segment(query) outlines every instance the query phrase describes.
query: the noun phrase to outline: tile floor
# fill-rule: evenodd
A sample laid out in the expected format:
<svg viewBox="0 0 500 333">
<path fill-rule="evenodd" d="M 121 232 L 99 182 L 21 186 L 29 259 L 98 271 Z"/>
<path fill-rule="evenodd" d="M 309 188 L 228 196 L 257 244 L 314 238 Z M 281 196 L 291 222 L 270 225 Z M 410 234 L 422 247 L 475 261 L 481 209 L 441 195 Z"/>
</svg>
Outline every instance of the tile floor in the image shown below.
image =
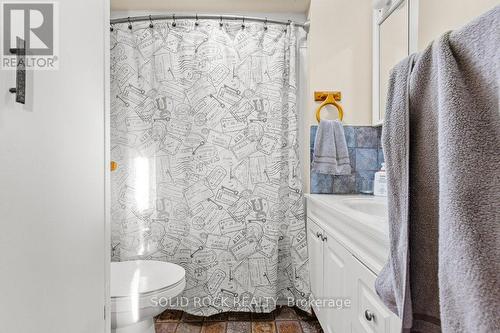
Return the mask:
<svg viewBox="0 0 500 333">
<path fill-rule="evenodd" d="M 168 310 L 164 312 L 156 318 L 156 333 L 324 333 L 314 315 L 310 315 L 296 308 L 292 308 L 284 306 L 278 308 L 271 313 L 255 313 L 235 312 L 223 313 L 207 317 L 201 317 L 188 314 L 181 311 L 173 310 Z"/>
</svg>

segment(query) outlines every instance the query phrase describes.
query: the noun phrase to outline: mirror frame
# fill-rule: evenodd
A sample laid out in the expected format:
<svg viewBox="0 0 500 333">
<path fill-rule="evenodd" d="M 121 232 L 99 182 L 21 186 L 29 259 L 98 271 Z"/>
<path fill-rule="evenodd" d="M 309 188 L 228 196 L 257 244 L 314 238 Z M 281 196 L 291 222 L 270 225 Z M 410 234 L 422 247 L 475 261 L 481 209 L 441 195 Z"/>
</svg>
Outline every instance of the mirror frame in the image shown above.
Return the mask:
<svg viewBox="0 0 500 333">
<path fill-rule="evenodd" d="M 418 4 L 419 0 L 394 0 L 386 10 L 373 9 L 372 24 L 372 29 L 373 33 L 372 38 L 372 117 L 372 125 L 375 126 L 382 125 L 384 119 L 380 114 L 380 59 L 380 26 L 404 1 L 408 2 L 407 20 L 408 24 L 407 30 L 408 34 L 407 55 L 408 55 L 417 51 L 418 39 Z"/>
</svg>

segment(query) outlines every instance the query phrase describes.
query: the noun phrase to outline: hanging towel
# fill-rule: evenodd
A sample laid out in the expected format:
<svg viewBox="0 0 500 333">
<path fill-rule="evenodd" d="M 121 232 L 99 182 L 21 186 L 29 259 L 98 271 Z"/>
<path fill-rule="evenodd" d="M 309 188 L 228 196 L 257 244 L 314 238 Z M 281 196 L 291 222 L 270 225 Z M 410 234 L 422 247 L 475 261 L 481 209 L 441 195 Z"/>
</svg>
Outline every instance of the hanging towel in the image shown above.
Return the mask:
<svg viewBox="0 0 500 333">
<path fill-rule="evenodd" d="M 412 326 L 412 315 L 408 268 L 408 223 L 409 209 L 408 204 L 409 190 L 408 186 L 409 178 L 408 172 L 409 164 L 409 129 L 408 125 L 409 113 L 408 98 L 409 80 L 415 56 L 411 55 L 395 66 L 390 75 L 387 105 L 382 136 L 387 178 L 387 191 L 390 249 L 390 255 L 388 261 L 379 275 L 375 285 L 376 291 L 389 309 L 402 318 L 403 330 Z"/>
<path fill-rule="evenodd" d="M 382 139 L 387 169 L 390 249 L 389 260 L 376 280 L 375 289 L 386 305 L 403 319 L 403 332 L 449 333 L 474 332 L 500 332 L 500 318 L 497 311 L 500 306 L 500 182 L 500 128 L 499 95 L 500 5 L 456 32 L 447 33 L 421 53 L 404 60 L 394 68 L 391 77 Z"/>
<path fill-rule="evenodd" d="M 317 173 L 337 175 L 347 175 L 351 174 L 351 170 L 349 156 L 344 131 L 342 123 L 337 120 L 322 120 L 320 123 L 316 134 L 314 146 L 312 166 L 312 171 Z"/>
</svg>

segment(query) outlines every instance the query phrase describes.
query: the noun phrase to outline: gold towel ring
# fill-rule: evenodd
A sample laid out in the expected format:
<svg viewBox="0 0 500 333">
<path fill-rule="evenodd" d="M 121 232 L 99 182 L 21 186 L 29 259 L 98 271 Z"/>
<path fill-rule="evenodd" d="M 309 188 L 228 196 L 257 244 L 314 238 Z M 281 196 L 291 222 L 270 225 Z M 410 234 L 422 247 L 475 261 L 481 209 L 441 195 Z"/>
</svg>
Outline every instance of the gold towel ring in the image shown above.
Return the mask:
<svg viewBox="0 0 500 333">
<path fill-rule="evenodd" d="M 320 112 L 323 107 L 327 105 L 332 105 L 336 107 L 338 111 L 339 118 L 342 122 L 343 116 L 343 109 L 341 105 L 337 101 L 335 97 L 337 97 L 332 93 L 328 93 L 327 96 L 321 104 L 317 109 L 316 113 L 316 117 L 318 124 L 320 121 Z M 340 101 L 340 93 L 338 93 L 338 98 Z"/>
</svg>

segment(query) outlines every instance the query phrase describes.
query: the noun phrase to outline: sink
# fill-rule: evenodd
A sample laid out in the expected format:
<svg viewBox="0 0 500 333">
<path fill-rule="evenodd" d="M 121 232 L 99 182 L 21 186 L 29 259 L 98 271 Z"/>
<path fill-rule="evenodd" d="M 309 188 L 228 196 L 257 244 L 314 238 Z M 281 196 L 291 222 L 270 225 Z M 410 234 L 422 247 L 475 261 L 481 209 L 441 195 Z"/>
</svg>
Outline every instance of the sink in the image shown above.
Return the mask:
<svg viewBox="0 0 500 333">
<path fill-rule="evenodd" d="M 368 195 L 363 195 L 359 194 L 353 195 L 342 195 L 308 194 L 308 198 L 324 203 L 327 206 L 337 211 L 357 220 L 362 220 L 370 224 L 379 223 L 387 225 L 388 216 L 387 211 L 387 198 Z"/>
<path fill-rule="evenodd" d="M 308 221 L 322 224 L 323 231 L 336 234 L 342 241 L 344 245 L 352 249 L 358 254 L 358 259 L 362 258 L 368 267 L 375 272 L 380 272 L 387 258 L 389 251 L 389 226 L 387 214 L 387 198 L 360 194 L 307 194 L 307 213 Z"/>
<path fill-rule="evenodd" d="M 361 213 L 367 214 L 373 216 L 384 219 L 388 218 L 387 217 L 387 206 L 385 198 L 377 198 L 372 197 L 368 198 L 350 198 L 342 200 L 343 204 L 349 208 Z"/>
</svg>

